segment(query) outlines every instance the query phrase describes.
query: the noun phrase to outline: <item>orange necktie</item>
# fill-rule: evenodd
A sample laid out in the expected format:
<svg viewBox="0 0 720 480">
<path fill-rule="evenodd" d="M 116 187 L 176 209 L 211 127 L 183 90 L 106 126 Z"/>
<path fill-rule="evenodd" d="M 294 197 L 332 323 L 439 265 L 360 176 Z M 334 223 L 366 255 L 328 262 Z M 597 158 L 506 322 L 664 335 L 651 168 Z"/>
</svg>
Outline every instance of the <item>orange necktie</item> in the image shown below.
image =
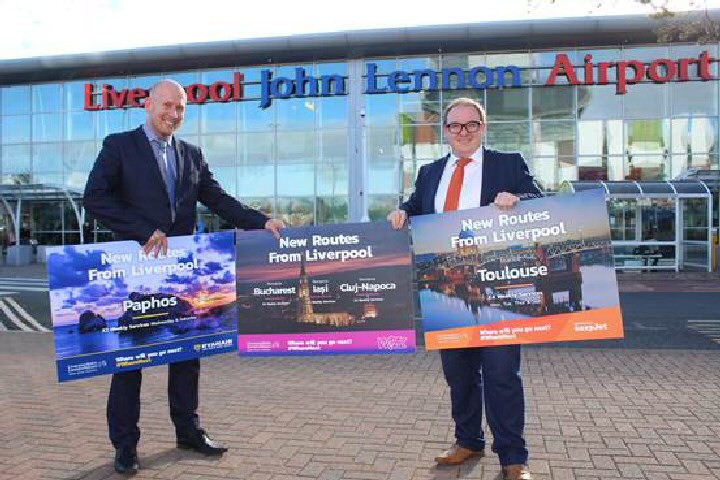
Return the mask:
<svg viewBox="0 0 720 480">
<path fill-rule="evenodd" d="M 466 165 L 473 160 L 470 158 L 461 158 L 456 161 L 456 167 L 452 175 L 448 189 L 444 206 L 444 212 L 458 210 L 459 205 L 459 201 L 464 179 L 464 170 Z"/>
</svg>

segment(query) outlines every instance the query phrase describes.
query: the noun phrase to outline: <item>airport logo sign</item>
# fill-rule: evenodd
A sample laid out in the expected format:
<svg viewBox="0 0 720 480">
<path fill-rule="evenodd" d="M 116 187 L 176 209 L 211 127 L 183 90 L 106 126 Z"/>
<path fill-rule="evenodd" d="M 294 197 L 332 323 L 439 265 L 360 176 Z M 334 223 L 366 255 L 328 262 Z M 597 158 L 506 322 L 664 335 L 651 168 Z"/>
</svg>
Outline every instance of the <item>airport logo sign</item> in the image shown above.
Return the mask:
<svg viewBox="0 0 720 480">
<path fill-rule="evenodd" d="M 647 80 L 660 84 L 672 81 L 713 80 L 717 78 L 711 71 L 712 64 L 717 61 L 705 50 L 696 58 L 683 58 L 676 60 L 661 58 L 655 59 L 648 63 L 631 59 L 614 62 L 603 61 L 594 64 L 592 54 L 585 54 L 582 66 L 575 66 L 566 53 L 558 53 L 545 85 L 553 86 L 559 83 L 573 85 L 599 85 L 616 84 L 616 94 L 626 94 L 628 86 Z M 478 66 L 467 69 L 459 67 L 446 67 L 438 71 L 433 69 L 397 70 L 385 74 L 379 72 L 377 63 L 366 63 L 363 94 L 371 94 L 423 92 L 475 89 L 480 90 L 491 88 L 514 88 L 522 86 L 521 69 L 513 65 L 493 67 Z M 308 74 L 304 67 L 296 67 L 294 76 L 273 76 L 273 69 L 262 69 L 259 82 L 252 82 L 253 86 L 260 84 L 260 108 L 269 108 L 276 99 L 338 96 L 347 95 L 347 80 L 343 75 L 333 74 L 314 76 Z M 103 84 L 99 90 L 91 83 L 85 84 L 84 110 L 95 111 L 125 108 L 142 107 L 149 92 L 143 88 L 130 88 L 118 90 L 109 84 Z M 218 81 L 209 85 L 197 83 L 185 87 L 189 104 L 220 103 L 259 99 L 246 97 L 244 73 L 235 72 L 230 82 Z"/>
</svg>

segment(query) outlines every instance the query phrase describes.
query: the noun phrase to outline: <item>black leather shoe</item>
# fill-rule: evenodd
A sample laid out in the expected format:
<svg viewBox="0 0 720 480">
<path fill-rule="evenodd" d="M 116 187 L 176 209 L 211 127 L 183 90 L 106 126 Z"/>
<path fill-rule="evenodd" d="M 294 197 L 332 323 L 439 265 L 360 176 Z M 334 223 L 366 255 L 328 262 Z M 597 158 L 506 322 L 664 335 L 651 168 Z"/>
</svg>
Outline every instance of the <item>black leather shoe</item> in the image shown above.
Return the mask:
<svg viewBox="0 0 720 480">
<path fill-rule="evenodd" d="M 117 473 L 125 475 L 133 475 L 137 473 L 140 468 L 136 451 L 125 448 L 120 448 L 116 450 L 114 464 L 114 468 Z"/>
<path fill-rule="evenodd" d="M 208 456 L 219 456 L 226 452 L 228 449 L 209 437 L 204 430 L 199 429 L 190 437 L 177 438 L 177 447 L 181 449 L 190 449 Z"/>
</svg>

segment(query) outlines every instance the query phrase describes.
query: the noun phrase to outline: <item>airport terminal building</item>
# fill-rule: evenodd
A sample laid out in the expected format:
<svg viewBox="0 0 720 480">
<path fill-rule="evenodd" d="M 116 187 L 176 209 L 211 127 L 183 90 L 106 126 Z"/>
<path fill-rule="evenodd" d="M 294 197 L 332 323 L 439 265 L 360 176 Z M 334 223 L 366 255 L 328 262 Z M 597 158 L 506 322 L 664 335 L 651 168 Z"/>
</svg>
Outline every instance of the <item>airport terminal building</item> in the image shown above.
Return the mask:
<svg viewBox="0 0 720 480">
<path fill-rule="evenodd" d="M 53 245 L 105 240 L 110 236 L 82 209 L 82 190 L 105 135 L 139 126 L 144 120 L 143 100 L 149 87 L 161 78 L 173 78 L 187 88 L 189 102 L 185 122 L 179 136 L 202 147 L 213 173 L 229 193 L 293 226 L 381 220 L 412 190 L 417 169 L 447 153 L 441 123 L 441 110 L 451 100 L 463 95 L 478 99 L 488 110 L 487 145 L 495 149 L 522 151 L 535 178 L 548 193 L 604 187 L 609 200 L 610 222 L 618 269 L 711 269 L 714 260 L 712 234 L 718 226 L 719 119 L 718 44 L 658 43 L 654 22 L 643 15 L 501 22 L 330 33 L 134 49 L 126 51 L 0 61 L 0 196 L 3 203 L 0 236 L 13 256 L 23 244 Z M 197 223 L 207 231 L 223 228 L 218 218 L 202 212 Z"/>
</svg>

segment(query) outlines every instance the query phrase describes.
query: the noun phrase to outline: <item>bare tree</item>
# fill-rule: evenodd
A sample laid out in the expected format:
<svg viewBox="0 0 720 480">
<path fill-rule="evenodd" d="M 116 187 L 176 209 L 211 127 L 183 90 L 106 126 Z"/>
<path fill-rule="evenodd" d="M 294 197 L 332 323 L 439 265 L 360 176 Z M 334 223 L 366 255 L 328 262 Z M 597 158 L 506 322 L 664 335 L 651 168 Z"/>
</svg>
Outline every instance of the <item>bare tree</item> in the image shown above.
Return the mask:
<svg viewBox="0 0 720 480">
<path fill-rule="evenodd" d="M 658 26 L 655 30 L 659 42 L 669 42 L 676 41 L 706 43 L 720 40 L 720 22 L 708 9 L 706 0 L 686 0 L 681 2 L 668 0 L 596 0 L 588 3 L 588 13 L 595 13 L 603 7 L 619 7 L 623 4 L 632 3 L 641 4 L 648 7 L 650 17 L 658 21 Z M 564 0 L 527 0 L 529 13 L 535 11 L 545 6 L 552 4 L 560 5 Z"/>
</svg>

